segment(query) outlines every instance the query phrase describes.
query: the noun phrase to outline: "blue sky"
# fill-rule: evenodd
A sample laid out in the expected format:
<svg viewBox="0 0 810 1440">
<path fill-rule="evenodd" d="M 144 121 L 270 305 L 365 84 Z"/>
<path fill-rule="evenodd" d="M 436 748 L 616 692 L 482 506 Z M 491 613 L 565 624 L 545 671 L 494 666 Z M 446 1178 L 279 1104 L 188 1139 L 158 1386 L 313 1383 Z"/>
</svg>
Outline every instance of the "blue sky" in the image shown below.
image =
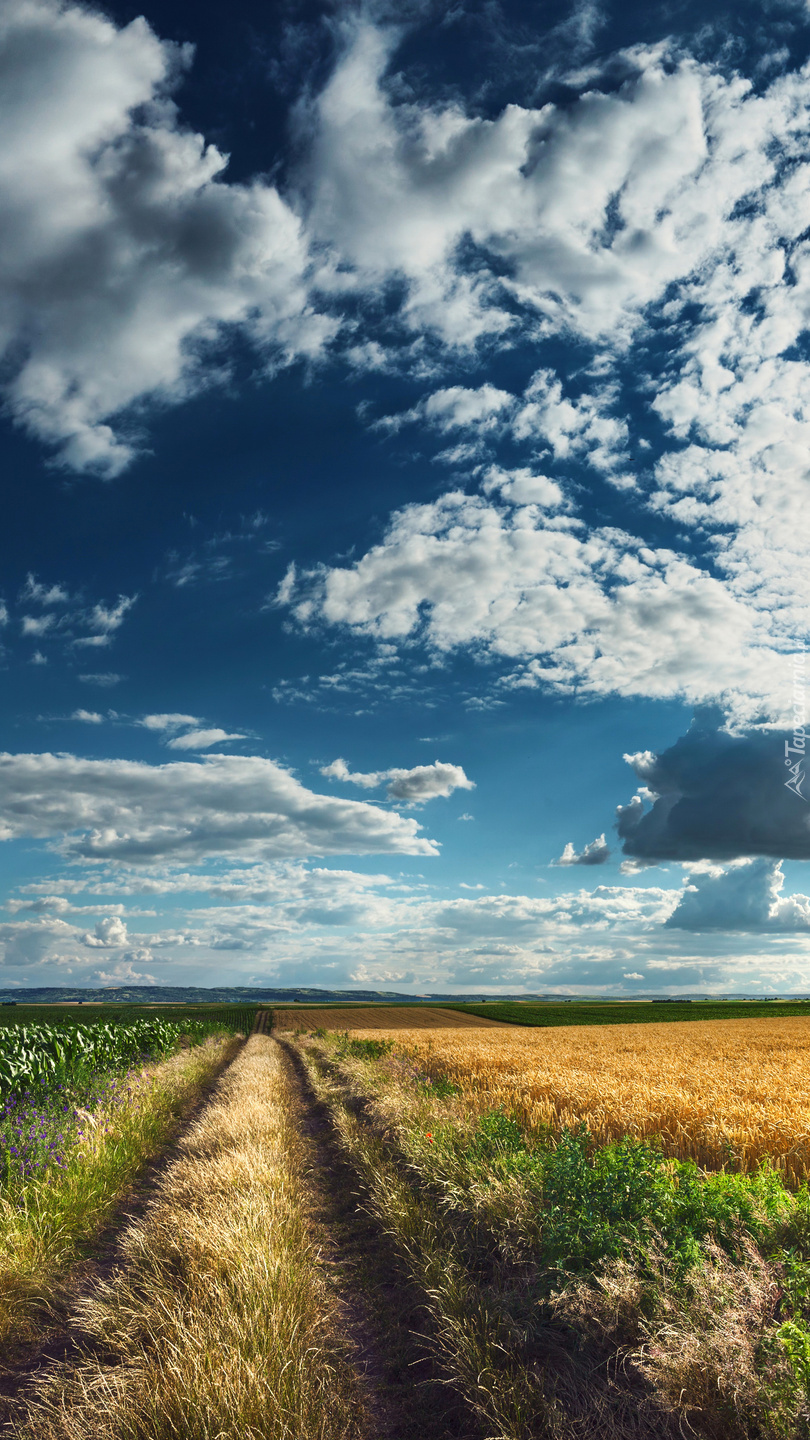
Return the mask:
<svg viewBox="0 0 810 1440">
<path fill-rule="evenodd" d="M 0 820 L 5 876 L 1 984 L 236 984 L 621 994 L 810 992 L 810 783 L 803 778 L 810 426 L 810 14 L 804 4 L 698 5 L 342 4 L 91 6 L 20 0 L 0 5 L 0 320 L 3 472 Z"/>
</svg>

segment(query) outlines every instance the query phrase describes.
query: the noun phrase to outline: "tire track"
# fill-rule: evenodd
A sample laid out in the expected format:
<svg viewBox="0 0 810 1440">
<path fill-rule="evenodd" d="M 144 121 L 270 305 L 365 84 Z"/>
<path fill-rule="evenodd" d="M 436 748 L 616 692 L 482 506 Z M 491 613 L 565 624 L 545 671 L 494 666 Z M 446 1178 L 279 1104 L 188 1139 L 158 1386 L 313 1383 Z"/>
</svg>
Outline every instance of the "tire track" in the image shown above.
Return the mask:
<svg viewBox="0 0 810 1440">
<path fill-rule="evenodd" d="M 424 1293 L 407 1274 L 392 1241 L 369 1210 L 367 1188 L 345 1154 L 326 1106 L 316 1097 L 296 1048 L 276 1036 L 300 1096 L 302 1126 L 313 1150 L 312 1182 L 316 1200 L 316 1217 L 324 1234 L 324 1252 L 339 1300 L 344 1323 L 355 1350 L 355 1363 L 375 1425 L 374 1440 L 481 1440 L 482 1431 L 476 1418 L 449 1383 L 450 1377 L 437 1360 L 431 1315 Z"/>
</svg>

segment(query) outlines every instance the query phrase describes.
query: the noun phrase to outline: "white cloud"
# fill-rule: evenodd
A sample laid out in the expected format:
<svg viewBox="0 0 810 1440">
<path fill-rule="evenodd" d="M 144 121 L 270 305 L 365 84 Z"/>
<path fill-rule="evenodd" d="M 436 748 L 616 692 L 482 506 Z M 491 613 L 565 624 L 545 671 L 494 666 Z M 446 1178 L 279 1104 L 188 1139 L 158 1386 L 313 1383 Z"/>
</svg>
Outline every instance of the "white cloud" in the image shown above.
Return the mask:
<svg viewBox="0 0 810 1440">
<path fill-rule="evenodd" d="M 24 615 L 21 619 L 21 628 L 23 636 L 31 636 L 40 637 L 45 634 L 54 626 L 55 622 L 53 615 L 48 614 L 40 616 L 34 616 Z"/>
<path fill-rule="evenodd" d="M 38 581 L 33 573 L 29 572 L 24 585 L 20 593 L 20 599 L 24 601 L 33 601 L 43 606 L 64 605 L 68 603 L 70 599 L 69 593 L 64 586 L 58 583 L 51 585 L 44 585 Z"/>
<path fill-rule="evenodd" d="M 165 742 L 168 748 L 175 750 L 204 750 L 215 744 L 246 738 L 243 733 L 230 733 L 219 727 L 202 728 L 199 717 L 174 712 L 149 714 L 140 719 L 137 724 L 151 731 L 164 732 L 170 737 Z"/>
<path fill-rule="evenodd" d="M 585 846 L 581 852 L 577 853 L 572 842 L 568 842 L 565 846 L 562 854 L 556 864 L 562 866 L 580 865 L 589 866 L 604 864 L 611 854 L 604 833 Z"/>
<path fill-rule="evenodd" d="M 78 678 L 81 682 L 94 685 L 103 688 L 111 688 L 121 682 L 125 677 L 114 672 L 97 672 L 93 673 L 80 674 Z"/>
<path fill-rule="evenodd" d="M 80 708 L 74 711 L 71 718 L 84 723 L 93 724 L 99 724 L 103 723 L 103 716 L 99 713 Z"/>
<path fill-rule="evenodd" d="M 109 916 L 97 921 L 93 934 L 86 933 L 82 938 L 82 943 L 86 946 L 92 948 L 111 948 L 124 946 L 129 943 L 126 923 L 119 916 Z"/>
<path fill-rule="evenodd" d="M 483 334 L 510 330 L 514 318 L 503 306 L 505 290 L 546 330 L 575 328 L 585 335 L 627 341 L 644 307 L 720 250 L 739 201 L 772 181 L 777 166 L 768 143 L 775 131 L 800 128 L 795 111 L 807 77 L 796 77 L 792 93 L 778 80 L 763 100 L 737 77 L 723 78 L 706 65 L 643 48 L 622 55 L 625 83 L 601 93 L 598 74 L 574 104 L 533 109 L 510 103 L 493 120 L 466 113 L 459 102 L 439 103 L 415 99 L 415 87 L 385 80 L 399 33 L 360 24 L 345 27 L 346 50 L 329 83 L 309 107 L 310 148 L 303 179 L 310 230 L 366 285 L 380 287 L 392 272 L 403 276 L 409 286 L 402 317 L 416 329 L 435 329 L 451 344 L 471 345 Z M 479 265 L 466 268 L 458 250 L 468 236 L 479 249 Z M 331 276 L 335 289 L 348 280 L 337 268 Z"/>
<path fill-rule="evenodd" d="M 758 857 L 716 873 L 692 874 L 678 905 L 666 922 L 668 927 L 698 932 L 710 930 L 737 931 L 810 931 L 810 897 L 800 894 L 782 897 L 781 892 L 785 881 L 780 862 Z"/>
<path fill-rule="evenodd" d="M 167 742 L 168 748 L 178 750 L 205 750 L 214 744 L 246 738 L 242 733 L 229 733 L 219 728 L 210 728 L 208 729 L 196 729 L 174 737 Z"/>
<path fill-rule="evenodd" d="M 387 797 L 413 805 L 420 804 L 436 797 L 447 797 L 457 789 L 475 789 L 475 783 L 469 780 L 462 767 L 438 761 L 409 769 L 394 768 L 376 772 L 351 772 L 343 759 L 339 758 L 321 769 L 321 774 L 327 777 L 355 784 L 365 788 L 374 788 L 388 782 Z"/>
<path fill-rule="evenodd" d="M 107 644 L 111 635 L 121 626 L 124 618 L 135 602 L 135 597 L 119 596 L 117 604 L 109 606 L 97 602 L 88 613 L 86 622 L 93 634 L 87 637 L 78 637 L 73 643 L 78 646 L 87 645 L 95 646 Z"/>
<path fill-rule="evenodd" d="M 53 965 L 69 965 L 90 984 L 99 972 L 86 968 L 103 953 L 115 962 L 103 972 L 112 976 L 120 964 L 142 966 L 159 959 L 166 983 L 222 983 L 224 966 L 235 984 L 361 984 L 360 975 L 400 977 L 378 983 L 429 990 L 462 988 L 624 992 L 626 986 L 703 992 L 807 990 L 809 897 L 792 897 L 796 913 L 762 925 L 746 943 L 739 912 L 725 906 L 726 928 L 713 924 L 701 932 L 666 924 L 685 902 L 684 888 L 633 885 L 599 886 L 551 896 L 469 893 L 456 901 L 438 897 L 419 880 L 284 861 L 243 861 L 224 869 L 215 864 L 187 871 L 169 865 L 72 867 L 59 879 L 28 884 L 24 890 L 52 902 L 56 890 L 63 894 L 163 895 L 162 915 L 174 896 L 175 922 L 159 934 L 134 934 L 128 916 L 151 913 L 117 906 L 114 915 L 101 904 L 69 908 L 72 914 L 93 909 L 109 923 L 86 934 L 51 914 L 0 929 L 11 963 L 27 965 L 27 983 Z M 710 871 L 689 866 L 690 881 Z M 758 895 L 764 889 L 750 866 L 751 872 Z"/>
<path fill-rule="evenodd" d="M 568 509 L 569 504 L 559 483 L 544 475 L 535 473 L 527 467 L 519 467 L 509 470 L 493 465 L 488 468 L 481 488 L 487 496 L 497 491 L 506 502 L 518 506 L 535 504 L 549 510 Z"/>
<path fill-rule="evenodd" d="M 505 412 L 514 408 L 516 398 L 508 392 L 501 390 L 487 382 L 474 389 L 456 385 L 435 391 L 409 411 L 385 417 L 374 424 L 376 429 L 396 431 L 408 422 L 423 421 L 445 435 L 456 429 L 472 429 L 480 432 L 494 429 L 498 426 Z"/>
<path fill-rule="evenodd" d="M 417 420 L 459 438 L 442 459 L 478 467 L 499 431 L 536 450 L 556 465 L 589 464 L 636 502 L 707 533 L 715 553 L 705 569 L 669 551 L 646 552 L 643 539 L 568 526 L 573 575 L 535 534 L 550 528 L 526 517 L 528 502 L 553 498 L 517 479 L 499 486 L 509 517 L 453 496 L 397 514 L 385 542 L 352 566 L 323 572 L 309 595 L 288 585 L 281 602 L 295 595 L 300 620 L 322 617 L 393 638 L 419 632 L 435 646 L 528 657 L 512 682 L 596 693 L 722 697 L 740 718 L 784 713 L 780 655 L 810 626 L 810 570 L 806 527 L 794 522 L 804 505 L 810 414 L 808 369 L 797 349 L 807 325 L 810 265 L 807 143 L 810 70 L 781 74 L 766 90 L 663 47 L 622 53 L 623 85 L 605 87 L 597 70 L 576 82 L 591 87 L 566 107 L 510 105 L 491 121 L 465 112 L 460 102 L 432 102 L 386 74 L 394 66 L 397 35 L 361 24 L 345 28 L 346 51 L 325 91 L 309 107 L 311 153 L 302 171 L 311 231 L 335 251 L 334 294 L 364 286 L 379 293 L 393 272 L 406 282 L 403 321 L 461 346 L 504 330 L 508 338 L 579 334 L 593 344 L 593 363 L 571 384 L 542 366 L 520 395 L 484 385 L 445 385 L 382 424 L 390 429 Z M 637 387 L 678 443 L 656 466 L 654 488 L 629 465 L 632 443 L 616 360 L 634 336 L 653 339 Z M 648 318 L 666 327 L 667 346 L 659 359 Z M 476 245 L 476 269 L 463 259 L 467 239 Z"/>
<path fill-rule="evenodd" d="M 293 856 L 311 854 L 365 853 L 437 854 L 435 843 L 418 836 L 416 821 L 365 803 L 314 794 L 276 763 L 257 757 L 210 756 L 199 762 L 180 761 L 158 766 L 123 760 L 85 760 L 67 755 L 0 755 L 0 838 L 60 838 L 59 848 L 67 857 L 149 864 L 164 858 L 195 863 L 212 855 Z"/>
<path fill-rule="evenodd" d="M 188 726 L 195 727 L 200 724 L 199 717 L 177 713 L 163 713 L 161 714 L 150 714 L 143 717 L 138 723 L 147 729 L 160 731 L 167 730 L 172 730 Z"/>
<path fill-rule="evenodd" d="M 742 716 L 785 707 L 785 662 L 768 630 L 769 618 L 730 593 L 723 582 L 668 549 L 653 550 L 616 528 L 587 528 L 573 517 L 547 515 L 536 506 L 450 492 L 431 504 L 409 505 L 394 515 L 384 539 L 353 564 L 298 574 L 291 568 L 277 596 L 304 626 L 323 620 L 389 641 L 416 636 L 441 653 L 465 646 L 490 657 L 523 662 L 508 683 L 528 687 L 543 685 L 568 693 L 676 696 L 699 702 L 720 696 Z"/>
<path fill-rule="evenodd" d="M 85 647 L 97 648 L 109 646 L 138 597 L 119 595 L 115 604 L 100 602 L 87 603 L 81 594 L 71 595 L 63 584 L 45 585 L 30 572 L 17 600 L 25 611 L 18 616 L 21 636 L 47 642 L 58 641 L 68 650 Z M 2 324 L 0 320 L 0 347 L 2 343 Z M 39 613 L 29 613 L 34 607 L 39 607 Z M 6 609 L 6 621 L 10 618 Z"/>
<path fill-rule="evenodd" d="M 135 969 L 136 963 L 150 963 L 154 958 L 148 948 L 134 952 L 130 958 L 124 957 L 110 968 L 91 971 L 86 977 L 88 983 L 114 987 L 129 985 L 155 985 L 159 983 L 158 978 L 150 973 Z"/>
<path fill-rule="evenodd" d="M 126 467 L 138 444 L 121 414 L 142 396 L 178 401 L 212 380 L 216 372 L 200 355 L 230 327 L 238 324 L 260 348 L 282 357 L 317 353 L 331 327 L 308 310 L 304 273 L 308 259 L 300 222 L 274 188 L 263 180 L 231 185 L 221 179 L 227 158 L 183 126 L 167 93 L 191 60 L 191 49 L 158 40 L 142 17 L 119 29 L 99 13 L 53 0 L 27 0 L 0 13 L 0 124 L 5 138 L 0 160 L 4 244 L 0 269 L 0 346 L 14 366 L 4 391 L 11 413 L 37 437 L 57 447 L 61 463 L 111 477 Z"/>
<path fill-rule="evenodd" d="M 2 965 L 12 968 L 20 968 L 38 965 L 61 943 L 75 935 L 74 928 L 58 918 L 50 918 L 38 920 L 0 923 L 0 947 L 2 951 Z"/>
</svg>

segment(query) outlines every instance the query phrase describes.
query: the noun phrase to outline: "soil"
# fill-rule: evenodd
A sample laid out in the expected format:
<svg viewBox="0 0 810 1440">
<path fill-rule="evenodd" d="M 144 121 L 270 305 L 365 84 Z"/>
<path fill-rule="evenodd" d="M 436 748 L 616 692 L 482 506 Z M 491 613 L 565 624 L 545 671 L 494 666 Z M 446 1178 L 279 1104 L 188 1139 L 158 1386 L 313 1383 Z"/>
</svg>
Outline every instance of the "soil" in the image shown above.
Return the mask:
<svg viewBox="0 0 810 1440">
<path fill-rule="evenodd" d="M 368 1211 L 362 1181 L 344 1155 L 327 1110 L 316 1098 L 295 1048 L 276 1036 L 285 1053 L 301 1099 L 303 1127 L 312 1142 L 315 1164 L 312 1178 L 316 1210 L 315 1219 L 324 1236 L 324 1256 L 330 1271 L 374 1425 L 374 1440 L 481 1440 L 482 1429 L 451 1386 L 432 1350 L 432 1321 L 422 1292 L 407 1276 L 391 1240 Z"/>
</svg>

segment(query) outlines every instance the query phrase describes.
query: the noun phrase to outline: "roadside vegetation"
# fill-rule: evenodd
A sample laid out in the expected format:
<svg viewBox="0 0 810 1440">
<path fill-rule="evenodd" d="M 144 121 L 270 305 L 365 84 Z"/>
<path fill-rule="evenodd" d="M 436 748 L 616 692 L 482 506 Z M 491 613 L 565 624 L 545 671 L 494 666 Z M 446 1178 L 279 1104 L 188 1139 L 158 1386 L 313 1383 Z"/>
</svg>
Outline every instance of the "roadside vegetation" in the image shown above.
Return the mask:
<svg viewBox="0 0 810 1440">
<path fill-rule="evenodd" d="M 0 1341 L 5 1349 L 34 1341 L 61 1313 L 71 1288 L 71 1271 L 88 1255 L 148 1161 L 159 1154 L 177 1130 L 177 1126 L 234 1052 L 238 1042 L 219 1027 L 193 1021 L 184 1025 L 151 1018 L 127 1025 L 25 1026 L 3 1029 L 0 1044 Z"/>
<path fill-rule="evenodd" d="M 481 1046 L 503 1043 L 496 1031 L 414 1035 L 401 1031 L 337 1035 L 324 1029 L 311 1035 L 301 1030 L 294 1041 L 369 1198 L 368 1203 L 428 1299 L 444 1366 L 491 1440 L 698 1435 L 710 1440 L 806 1437 L 810 1432 L 810 1197 L 803 1182 L 790 1190 L 764 1157 L 744 1171 L 731 1155 L 723 1166 L 701 1168 L 692 1158 L 668 1155 L 657 1137 L 629 1133 L 605 1139 L 567 1110 L 566 1123 L 536 1117 L 526 1096 L 533 1072 L 525 1056 L 522 1085 L 517 1062 L 483 1093 Z M 614 1073 L 601 1078 L 603 1103 L 610 1105 Z M 566 1084 L 566 1073 L 557 1054 L 557 1083 Z M 732 1066 L 718 1053 L 717 1072 Z M 595 1074 L 607 1055 L 600 1045 Z"/>
<path fill-rule="evenodd" d="M 32 1440 L 114 1440 L 163 1440 L 173 1436 L 207 1440 L 228 1436 L 253 1440 L 358 1440 L 368 1434 L 366 1409 L 347 1345 L 339 1339 L 340 1318 L 321 1255 L 322 1245 L 312 1216 L 311 1151 L 303 1132 L 299 1100 L 280 1046 L 267 1035 L 254 1034 L 220 1081 L 211 1102 L 182 1139 L 178 1155 L 159 1182 L 145 1217 L 124 1232 L 116 1273 L 78 1305 L 73 1321 L 81 1338 L 76 1358 L 49 1369 L 18 1405 L 13 1434 Z"/>
<path fill-rule="evenodd" d="M 521 1028 L 439 1008 L 358 1006 L 252 1013 L 250 1039 L 215 1028 L 213 1018 L 130 1015 L 131 1025 L 0 1026 L 0 1311 L 2 1433 L 33 1440 L 504 1440 L 810 1440 L 810 1016 L 681 1024 Z"/>
</svg>

